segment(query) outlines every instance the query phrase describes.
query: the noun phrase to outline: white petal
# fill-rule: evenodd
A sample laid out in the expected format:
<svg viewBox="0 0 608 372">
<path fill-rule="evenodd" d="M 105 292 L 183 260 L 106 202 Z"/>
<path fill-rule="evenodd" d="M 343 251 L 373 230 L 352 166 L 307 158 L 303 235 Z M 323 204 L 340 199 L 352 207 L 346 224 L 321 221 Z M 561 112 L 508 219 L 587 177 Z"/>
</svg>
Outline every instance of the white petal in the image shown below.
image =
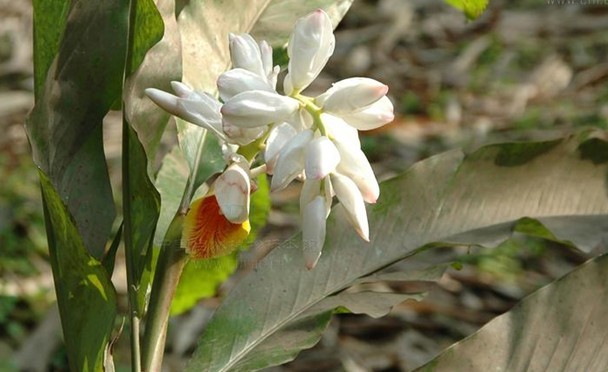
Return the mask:
<svg viewBox="0 0 608 372">
<path fill-rule="evenodd" d="M 338 199 L 341 203 L 347 213 L 347 216 L 350 223 L 364 240 L 369 241 L 369 230 L 367 216 L 363 198 L 357 186 L 352 180 L 345 176 L 335 173 L 331 175 L 332 185 Z"/>
<path fill-rule="evenodd" d="M 264 72 L 265 76 L 268 77 L 272 74 L 274 69 L 273 62 L 273 51 L 271 46 L 264 40 L 259 43 L 259 49 L 261 53 L 261 59 Z"/>
<path fill-rule="evenodd" d="M 188 86 L 181 84 L 173 86 L 178 86 L 180 90 L 178 93 L 183 94 L 187 97 L 185 98 L 178 97 L 166 92 L 157 89 L 151 88 L 145 90 L 146 94 L 149 98 L 166 111 L 187 121 L 215 132 L 220 138 L 224 137 L 221 127 L 221 117 L 220 110 L 221 104 L 212 97 L 206 94 L 199 94 L 193 91 L 187 92 L 181 89 Z"/>
<path fill-rule="evenodd" d="M 279 153 L 273 172 L 273 176 L 271 184 L 271 190 L 274 191 L 285 187 L 302 172 L 305 162 L 305 151 L 306 145 L 313 139 L 313 132 L 310 130 L 306 130 L 301 132 L 292 139 L 286 144 L 283 147 Z"/>
<path fill-rule="evenodd" d="M 340 161 L 340 155 L 334 143 L 328 138 L 324 136 L 322 136 L 315 139 L 309 143 L 306 149 L 306 156 L 305 173 L 307 178 L 319 180 L 325 177 L 330 173 L 333 172 Z"/>
<path fill-rule="evenodd" d="M 382 126 L 394 120 L 393 105 L 389 98 L 385 96 L 364 110 L 347 115 L 342 115 L 342 118 L 351 126 L 359 130 L 371 130 Z"/>
<path fill-rule="evenodd" d="M 304 181 L 300 194 L 300 210 L 303 211 L 306 206 L 317 196 L 321 195 L 321 180 L 314 180 L 308 179 Z"/>
<path fill-rule="evenodd" d="M 278 157 L 280 151 L 285 145 L 288 142 L 297 135 L 295 128 L 291 125 L 287 123 L 282 123 L 274 128 L 273 128 L 268 137 L 264 154 L 264 158 L 267 165 L 267 170 L 268 174 L 272 174 L 274 166 Z"/>
<path fill-rule="evenodd" d="M 285 121 L 297 111 L 299 107 L 299 103 L 294 99 L 274 93 L 260 90 L 253 90 L 244 92 L 236 95 L 226 102 L 222 107 L 221 112 L 225 120 L 234 125 L 246 128 L 252 128 L 267 125 L 272 123 Z"/>
<path fill-rule="evenodd" d="M 326 232 L 326 208 L 324 196 L 317 196 L 309 203 L 305 207 L 302 211 L 303 248 L 304 257 L 306 266 L 309 270 L 314 268 L 320 257 L 322 249 L 324 244 Z"/>
<path fill-rule="evenodd" d="M 374 173 L 365 155 L 359 147 L 349 146 L 336 140 L 335 144 L 341 156 L 341 161 L 336 168 L 338 172 L 350 178 L 357 186 L 361 192 L 364 200 L 369 203 L 375 203 L 379 195 L 379 186 Z"/>
<path fill-rule="evenodd" d="M 323 10 L 319 9 L 298 20 L 296 24 L 288 45 L 288 55 L 290 59 L 288 66 L 289 72 L 285 79 L 285 90 L 286 94 L 291 94 L 295 91 L 299 92 L 305 88 L 316 78 L 327 62 L 329 58 L 333 53 L 335 45 L 335 38 L 333 34 L 333 27 L 329 17 Z"/>
<path fill-rule="evenodd" d="M 229 122 L 224 120 L 222 124 L 222 129 L 226 136 L 230 141 L 239 145 L 246 145 L 252 142 L 263 135 L 266 131 L 266 127 L 262 126 L 253 128 L 245 128 L 234 125 Z"/>
<path fill-rule="evenodd" d="M 225 102 L 234 96 L 245 91 L 258 90 L 272 92 L 275 90 L 271 87 L 265 78 L 247 70 L 240 68 L 234 68 L 220 75 L 217 82 L 220 98 Z"/>
<path fill-rule="evenodd" d="M 251 35 L 247 34 L 237 34 L 239 35 L 229 34 L 229 44 L 232 63 L 234 68 L 242 68 L 260 76 L 265 76 L 261 52 L 258 45 Z"/>
<path fill-rule="evenodd" d="M 329 90 L 315 99 L 317 104 L 323 107 L 324 112 L 339 114 L 349 114 L 362 109 L 373 104 L 386 95 L 388 91 L 388 86 L 373 79 L 368 78 L 354 77 L 336 82 Z"/>
<path fill-rule="evenodd" d="M 321 119 L 326 127 L 330 136 L 336 141 L 341 142 L 349 146 L 354 146 L 359 147 L 361 146 L 359 138 L 358 132 L 355 128 L 351 126 L 341 118 L 329 114 L 321 113 Z"/>
<path fill-rule="evenodd" d="M 245 222 L 248 218 L 249 214 L 250 192 L 251 185 L 248 173 L 240 164 L 233 163 L 222 173 L 214 183 L 216 196 L 220 208 L 225 217 L 231 222 L 236 224 Z"/>
</svg>

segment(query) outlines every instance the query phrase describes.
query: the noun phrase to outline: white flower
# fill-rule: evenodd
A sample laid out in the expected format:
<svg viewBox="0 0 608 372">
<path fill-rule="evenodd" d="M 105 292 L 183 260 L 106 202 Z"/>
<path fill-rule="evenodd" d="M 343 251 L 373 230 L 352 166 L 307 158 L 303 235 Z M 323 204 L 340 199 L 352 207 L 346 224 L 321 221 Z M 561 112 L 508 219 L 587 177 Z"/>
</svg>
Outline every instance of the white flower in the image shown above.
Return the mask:
<svg viewBox="0 0 608 372">
<path fill-rule="evenodd" d="M 284 81 L 284 89 L 286 94 L 298 93 L 305 89 L 319 74 L 333 53 L 335 46 L 335 38 L 333 34 L 333 28 L 329 16 L 322 10 L 318 9 L 307 16 L 297 21 L 289 41 L 287 52 L 290 59 L 288 66 L 288 73 Z"/>
<path fill-rule="evenodd" d="M 250 193 L 251 185 L 249 174 L 249 166 L 247 162 L 232 163 L 217 179 L 214 183 L 214 187 L 217 200 L 221 210 L 228 221 L 235 224 L 239 224 L 248 220 L 249 216 Z"/>
<path fill-rule="evenodd" d="M 312 130 L 308 129 L 301 132 L 283 146 L 278 155 L 275 167 L 274 166 L 273 177 L 271 183 L 271 190 L 273 191 L 284 188 L 286 186 L 301 173 L 305 164 L 305 149 L 309 142 L 313 140 L 314 134 Z"/>
<path fill-rule="evenodd" d="M 153 88 L 149 88 L 145 90 L 146 95 L 159 106 L 166 111 L 187 121 L 202 127 L 211 131 L 223 139 L 224 135 L 222 131 L 222 120 L 220 112 L 221 103 L 207 93 L 199 93 L 193 90 L 185 84 L 178 82 L 171 82 L 172 87 L 178 96 Z"/>
<path fill-rule="evenodd" d="M 273 128 L 270 133 L 266 142 L 266 145 L 264 153 L 264 157 L 267 167 L 267 174 L 273 174 L 273 170 L 281 150 L 291 139 L 297 135 L 297 131 L 291 124 L 284 122 Z"/>
<path fill-rule="evenodd" d="M 340 155 L 336 147 L 330 139 L 325 136 L 321 136 L 309 142 L 306 148 L 305 174 L 307 178 L 319 180 L 324 178 L 336 169 L 336 167 L 340 161 Z"/>
<path fill-rule="evenodd" d="M 365 204 L 360 191 L 355 183 L 348 177 L 341 175 L 338 173 L 332 173 L 331 178 L 331 182 L 336 195 L 341 204 L 345 210 L 350 223 L 355 229 L 362 239 L 369 241 L 369 230 Z"/>
<path fill-rule="evenodd" d="M 342 80 L 333 84 L 333 86 L 324 93 L 316 98 L 315 102 L 322 107 L 324 112 L 335 114 L 350 114 L 368 107 L 384 97 L 388 91 L 389 87 L 373 79 L 357 77 Z"/>
<path fill-rule="evenodd" d="M 224 120 L 234 125 L 246 128 L 253 128 L 286 121 L 290 117 L 299 109 L 299 103 L 295 99 L 267 91 L 257 90 L 241 92 L 222 105 L 221 111 Z"/>
<path fill-rule="evenodd" d="M 306 267 L 310 269 L 314 268 L 321 254 L 326 234 L 326 226 L 325 222 L 327 205 L 324 196 L 318 195 L 305 205 L 302 212 L 303 250 Z"/>
</svg>

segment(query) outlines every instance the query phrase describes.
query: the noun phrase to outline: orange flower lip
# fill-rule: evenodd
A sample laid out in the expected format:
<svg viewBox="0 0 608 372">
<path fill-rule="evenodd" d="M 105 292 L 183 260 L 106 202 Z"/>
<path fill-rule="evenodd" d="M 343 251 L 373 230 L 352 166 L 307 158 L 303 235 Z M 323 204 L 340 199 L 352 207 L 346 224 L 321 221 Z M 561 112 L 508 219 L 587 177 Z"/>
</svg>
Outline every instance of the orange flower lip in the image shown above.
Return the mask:
<svg viewBox="0 0 608 372">
<path fill-rule="evenodd" d="M 249 219 L 240 224 L 234 224 L 227 220 L 222 213 L 217 201 L 215 194 L 195 200 L 192 204 L 185 218 L 182 237 L 182 245 L 191 258 L 196 259 L 207 259 L 227 255 L 231 253 L 243 243 L 250 231 Z"/>
</svg>

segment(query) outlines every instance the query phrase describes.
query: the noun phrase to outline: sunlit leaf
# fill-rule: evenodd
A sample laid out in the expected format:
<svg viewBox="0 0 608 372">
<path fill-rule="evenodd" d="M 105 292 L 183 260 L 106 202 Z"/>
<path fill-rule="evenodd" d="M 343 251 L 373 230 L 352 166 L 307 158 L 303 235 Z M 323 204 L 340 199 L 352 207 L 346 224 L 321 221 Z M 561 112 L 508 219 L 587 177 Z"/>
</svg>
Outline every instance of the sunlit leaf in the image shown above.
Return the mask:
<svg viewBox="0 0 608 372">
<path fill-rule="evenodd" d="M 330 17 L 335 28 L 344 16 L 352 4 L 354 0 L 310 0 L 306 1 L 294 0 L 273 0 L 264 11 L 251 31 L 252 35 L 259 40 L 265 40 L 274 47 L 281 47 L 286 43 L 297 19 L 301 18 L 313 10 L 319 8 L 326 11 Z"/>
<path fill-rule="evenodd" d="M 444 1 L 457 9 L 461 10 L 466 16 L 470 20 L 474 20 L 480 16 L 484 12 L 488 5 L 489 0 L 444 0 Z"/>
<path fill-rule="evenodd" d="M 104 364 L 104 352 L 111 335 L 116 314 L 116 296 L 114 288 L 103 266 L 94 258 L 87 253 L 76 227 L 60 197 L 44 173 L 40 171 L 40 175 L 48 236 L 50 257 L 65 341 L 71 371 L 101 371 Z"/>
<path fill-rule="evenodd" d="M 608 319 L 605 315 L 605 310 L 608 306 L 608 255 L 603 255 L 588 262 L 562 278 L 544 287 L 527 297 L 510 311 L 494 319 L 477 332 L 449 348 L 417 371 L 444 371 L 448 372 L 491 371 L 604 371 L 608 369 Z"/>
<path fill-rule="evenodd" d="M 417 250 L 434 242 L 478 244 L 494 244 L 508 238 L 522 217 L 536 219 L 559 239 L 572 242 L 584 250 L 590 251 L 603 239 L 608 226 L 608 201 L 605 182 L 608 166 L 606 162 L 594 162 L 582 156 L 580 149 L 590 144 L 600 148 L 605 142 L 594 138 L 581 142 L 577 137 L 543 143 L 525 143 L 487 146 L 467 156 L 457 150 L 430 158 L 415 165 L 403 175 L 382 184 L 380 201 L 368 210 L 371 229 L 371 243 L 366 243 L 358 238 L 345 219 L 333 214 L 328 221 L 327 236 L 323 255 L 314 270 L 306 270 L 300 248 L 300 237 L 287 241 L 265 257 L 251 274 L 238 283 L 212 318 L 187 369 L 211 371 L 247 370 L 255 360 L 256 369 L 290 360 L 303 348 L 311 346 L 312 333 L 297 325 L 305 315 L 319 324 L 326 313 L 309 313 L 328 297 L 346 289 L 358 280 L 400 260 L 415 260 Z M 299 331 L 302 337 L 293 342 L 278 337 L 284 330 Z M 279 348 L 280 340 L 290 344 L 288 348 Z M 510 155 L 516 162 L 507 161 Z M 529 151 L 541 147 L 543 151 Z"/>
</svg>

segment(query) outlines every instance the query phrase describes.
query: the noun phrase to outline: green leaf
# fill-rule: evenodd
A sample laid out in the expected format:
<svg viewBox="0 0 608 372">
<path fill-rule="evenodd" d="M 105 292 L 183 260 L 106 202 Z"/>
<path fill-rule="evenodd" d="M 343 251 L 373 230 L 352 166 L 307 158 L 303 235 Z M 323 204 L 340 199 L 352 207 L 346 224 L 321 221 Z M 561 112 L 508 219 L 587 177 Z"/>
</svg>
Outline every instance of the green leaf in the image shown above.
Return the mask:
<svg viewBox="0 0 608 372">
<path fill-rule="evenodd" d="M 489 0 L 443 0 L 447 3 L 456 8 L 464 12 L 468 20 L 474 20 L 480 16 L 484 12 L 488 5 Z"/>
<path fill-rule="evenodd" d="M 429 363 L 421 367 L 417 371 L 447 371 L 451 372 L 486 371 L 568 371 L 572 370 L 599 371 L 608 370 L 608 345 L 605 341 L 608 327 L 608 319 L 605 315 L 605 310 L 608 306 L 608 255 L 603 255 L 587 262 L 562 278 L 544 287 L 527 297 L 510 311 L 494 319 L 478 331 L 464 340 L 450 347 Z"/>
<path fill-rule="evenodd" d="M 50 254 L 56 291 L 70 367 L 74 371 L 102 371 L 104 363 L 104 352 L 110 339 L 116 313 L 116 296 L 114 288 L 103 266 L 94 258 L 87 253 L 74 223 L 65 205 L 51 183 L 50 179 L 40 170 L 40 176 Z"/>
<path fill-rule="evenodd" d="M 125 123 L 123 133 L 123 149 L 125 153 L 123 157 L 123 204 L 125 252 L 127 256 L 128 263 L 133 265 L 129 271 L 129 283 L 139 289 L 137 303 L 132 305 L 139 316 L 143 315 L 148 284 L 150 279 L 153 238 L 160 210 L 160 195 L 149 178 L 146 170 L 147 159 L 144 149 L 133 128 Z"/>
<path fill-rule="evenodd" d="M 113 103 L 120 97 L 125 59 L 128 2 L 123 0 L 110 0 L 101 2 L 76 1 L 71 4 L 59 48 L 47 73 L 43 72 L 55 45 L 56 37 L 52 37 L 48 40 L 41 36 L 44 30 L 37 34 L 36 47 L 47 53 L 40 60 L 42 65 L 36 66 L 37 78 L 45 77 L 45 81 L 35 81 L 35 85 L 40 87 L 35 106 L 26 124 L 35 163 L 46 173 L 73 217 L 88 252 L 100 260 L 115 214 L 112 195 L 103 148 L 101 123 L 103 118 Z M 48 5 L 48 2 L 37 2 L 39 6 Z M 51 28 L 48 32 L 57 33 L 57 28 Z M 44 22 L 39 26 L 48 28 L 48 23 Z M 46 8 L 40 8 L 37 13 L 43 12 Z M 55 16 L 62 12 L 54 11 Z M 61 17 L 57 21 L 61 25 Z"/>
<path fill-rule="evenodd" d="M 283 330 L 297 328 L 302 335 L 310 335 L 306 329 L 296 326 L 305 314 L 319 320 L 324 316 L 323 312 L 313 316 L 310 312 L 328 297 L 349 288 L 354 282 L 400 260 L 416 261 L 416 252 L 431 247 L 432 242 L 446 242 L 456 244 L 491 244 L 508 238 L 521 217 L 533 217 L 560 239 L 570 241 L 587 251 L 597 246 L 608 228 L 608 199 L 606 195 L 605 176 L 608 171 L 608 163 L 595 164 L 582 156 L 577 138 L 566 138 L 550 149 L 516 166 L 497 165 L 497 158 L 508 145 L 495 145 L 484 147 L 468 156 L 459 151 L 447 152 L 416 164 L 401 176 L 383 183 L 379 202 L 368 210 L 371 230 L 371 243 L 359 239 L 344 217 L 335 212 L 329 217 L 324 252 L 316 268 L 311 271 L 306 270 L 300 250 L 301 242 L 299 236 L 286 242 L 267 255 L 250 275 L 239 282 L 216 312 L 209 324 L 187 369 L 211 371 L 247 370 L 253 360 L 259 368 L 290 360 L 303 348 L 311 346 L 311 342 L 297 341 L 284 351 L 276 339 Z M 538 148 L 538 142 L 522 145 Z M 588 140 L 581 145 L 588 146 Z"/>
<path fill-rule="evenodd" d="M 265 40 L 274 47 L 282 47 L 288 40 L 296 21 L 314 10 L 319 8 L 325 10 L 332 20 L 332 24 L 335 28 L 348 11 L 354 0 L 310 0 L 306 1 L 296 0 L 273 0 L 261 15 L 250 33 L 258 40 Z"/>
<path fill-rule="evenodd" d="M 124 89 L 125 111 L 128 123 L 134 128 L 148 158 L 147 171 L 152 180 L 156 172 L 154 168 L 160 141 L 170 115 L 153 103 L 144 93 L 145 88 L 155 88 L 171 92 L 170 81 L 175 80 L 180 80 L 181 72 L 180 37 L 174 15 L 174 2 L 169 0 L 159 0 L 156 8 L 151 0 L 138 1 L 136 22 L 134 64 L 132 72 L 126 81 Z"/>
<path fill-rule="evenodd" d="M 38 101 L 44 85 L 46 75 L 52 62 L 59 50 L 61 38 L 65 27 L 70 4 L 70 0 L 33 0 L 34 36 L 34 81 L 35 99 Z"/>
</svg>

